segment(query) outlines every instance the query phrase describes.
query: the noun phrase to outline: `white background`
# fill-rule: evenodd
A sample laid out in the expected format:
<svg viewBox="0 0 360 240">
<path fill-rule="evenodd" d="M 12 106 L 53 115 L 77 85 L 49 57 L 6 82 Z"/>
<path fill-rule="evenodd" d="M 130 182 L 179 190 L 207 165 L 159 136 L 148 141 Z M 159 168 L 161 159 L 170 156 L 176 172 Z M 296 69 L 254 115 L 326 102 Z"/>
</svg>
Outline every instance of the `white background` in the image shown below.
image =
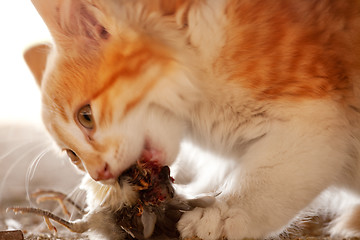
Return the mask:
<svg viewBox="0 0 360 240">
<path fill-rule="evenodd" d="M 40 117 L 40 94 L 36 84 L 22 57 L 24 50 L 32 44 L 41 41 L 50 39 L 48 31 L 30 0 L 9 0 L 1 2 L 0 11 L 0 122 L 12 122 L 16 121 L 35 122 L 39 121 Z"/>
<path fill-rule="evenodd" d="M 28 69 L 23 59 L 23 53 L 26 48 L 38 42 L 48 41 L 51 39 L 48 30 L 30 0 L 7 0 L 1 1 L 0 10 L 0 215 L 6 199 L 10 199 L 10 205 L 15 199 L 26 200 L 26 190 L 32 191 L 39 188 L 43 188 L 69 192 L 79 183 L 79 175 L 74 173 L 74 169 L 67 157 L 62 154 L 49 138 L 42 127 L 40 112 L 41 105 L 40 100 L 40 91 L 31 73 Z"/>
</svg>

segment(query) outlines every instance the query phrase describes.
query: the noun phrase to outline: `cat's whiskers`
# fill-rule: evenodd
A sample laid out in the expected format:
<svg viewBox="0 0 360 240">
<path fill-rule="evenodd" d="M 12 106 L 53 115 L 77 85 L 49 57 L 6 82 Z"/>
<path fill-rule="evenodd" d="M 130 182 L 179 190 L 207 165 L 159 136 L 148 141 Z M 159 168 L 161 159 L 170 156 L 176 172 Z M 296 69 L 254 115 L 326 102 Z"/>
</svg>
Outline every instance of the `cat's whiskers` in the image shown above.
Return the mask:
<svg viewBox="0 0 360 240">
<path fill-rule="evenodd" d="M 68 220 L 71 220 L 77 213 L 81 215 L 83 215 L 87 213 L 84 204 L 83 204 L 85 196 L 82 196 L 85 194 L 83 190 L 80 189 L 80 185 L 76 185 L 78 186 L 74 186 L 73 190 L 69 193 L 67 193 L 65 198 L 60 200 L 64 202 L 64 206 L 63 207 L 60 203 L 51 211 L 55 213 L 58 212 L 62 212 L 65 216 Z M 65 205 L 66 211 L 69 213 L 67 213 L 63 210 Z M 56 194 L 54 194 L 55 198 L 55 199 L 52 200 L 56 200 Z M 70 213 L 70 215 L 67 214 Z M 69 200 L 71 201 L 66 201 Z M 68 207 L 71 206 L 70 208 Z"/>
<path fill-rule="evenodd" d="M 87 206 L 77 204 L 80 202 L 78 200 L 78 199 L 82 200 L 85 199 L 85 195 L 84 197 L 85 192 L 84 191 L 80 189 L 80 183 L 79 185 L 75 186 L 73 190 L 73 191 L 68 194 L 68 198 L 69 198 L 80 207 L 82 207 L 80 214 L 83 214 L 87 211 L 84 208 Z M 72 208 L 70 219 L 72 218 L 75 212 L 75 211 L 79 211 L 81 209 L 76 210 L 75 208 L 76 207 Z"/>
<path fill-rule="evenodd" d="M 12 148 L 6 152 L 1 155 L 0 158 L 0 163 L 9 156 L 14 153 L 20 149 L 29 145 L 32 145 L 33 143 L 33 142 L 29 140 L 29 141 L 17 146 Z M 29 150 L 28 152 L 30 152 Z"/>
<path fill-rule="evenodd" d="M 0 140 L 0 143 L 11 143 L 15 142 L 16 143 L 20 141 L 26 141 L 26 143 L 31 142 L 35 141 L 34 140 L 33 136 L 26 137 L 20 136 L 19 137 L 15 136 L 11 136 L 11 140 L 10 138 L 5 138 L 4 140 Z"/>
<path fill-rule="evenodd" d="M 30 183 L 33 178 L 37 167 L 41 159 L 48 153 L 49 153 L 52 148 L 53 147 L 47 147 L 46 149 L 42 151 L 34 158 L 30 164 L 29 168 L 27 169 L 25 181 L 25 188 L 28 201 L 31 203 L 30 194 L 31 196 L 30 190 L 29 192 L 30 184 Z"/>
<path fill-rule="evenodd" d="M 39 142 L 38 144 L 28 149 L 20 155 L 17 158 L 10 166 L 6 171 L 4 176 L 2 177 L 2 181 L 0 187 L 0 197 L 1 196 L 5 196 L 4 195 L 3 193 L 7 182 L 8 177 L 9 179 L 10 174 L 12 174 L 15 169 L 16 165 L 17 167 L 19 163 L 24 160 L 25 157 L 31 152 L 39 148 L 42 149 L 44 149 L 44 147 L 48 146 L 48 143 L 43 143 Z M 26 146 L 31 143 L 32 144 L 34 144 L 30 142 L 24 144 L 19 147 L 19 146 L 14 149 L 8 154 L 4 157 L 8 156 L 16 150 L 18 150 Z M 2 198 L 1 197 L 0 198 L 0 204 L 2 200 Z M 4 159 L 6 158 L 1 158 L 0 160 Z"/>
<path fill-rule="evenodd" d="M 100 204 L 100 206 L 103 206 L 107 200 L 111 197 L 111 195 L 115 189 L 112 186 L 108 185 L 101 185 L 97 192 L 98 192 L 98 194 L 104 195 L 104 196 Z M 105 192 L 105 195 L 102 193 Z"/>
</svg>

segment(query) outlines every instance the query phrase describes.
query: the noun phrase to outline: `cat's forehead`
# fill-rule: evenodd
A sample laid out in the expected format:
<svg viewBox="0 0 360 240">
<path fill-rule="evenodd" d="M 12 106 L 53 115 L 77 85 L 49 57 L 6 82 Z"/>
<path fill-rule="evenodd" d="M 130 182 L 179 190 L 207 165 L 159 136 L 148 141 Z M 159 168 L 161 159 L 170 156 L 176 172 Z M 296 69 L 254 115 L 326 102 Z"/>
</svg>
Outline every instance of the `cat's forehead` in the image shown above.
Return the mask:
<svg viewBox="0 0 360 240">
<path fill-rule="evenodd" d="M 171 70 L 172 66 L 172 59 L 168 57 L 168 53 L 165 49 L 145 41 L 134 41 L 130 42 L 118 41 L 113 40 L 108 43 L 100 52 L 87 55 L 79 54 L 68 55 L 65 51 L 59 52 L 49 73 L 42 88 L 45 118 L 52 118 L 54 113 L 66 123 L 73 120 L 75 112 L 85 104 L 93 103 L 99 116 L 105 118 L 110 114 L 112 108 L 116 108 L 116 112 L 125 114 L 134 108 L 143 100 L 164 74 Z"/>
<path fill-rule="evenodd" d="M 44 79 L 41 88 L 43 104 L 45 106 L 45 110 L 58 110 L 54 113 L 62 113 L 62 117 L 66 117 L 66 109 L 73 109 L 79 107 L 83 101 L 87 101 L 92 92 L 96 89 L 98 81 L 96 81 L 96 66 L 89 61 L 81 58 L 67 57 L 58 56 L 55 60 L 53 65 Z"/>
<path fill-rule="evenodd" d="M 127 84 L 137 82 L 144 73 L 150 70 L 160 66 L 165 69 L 171 60 L 168 53 L 164 47 L 154 45 L 150 42 L 145 40 L 123 41 L 113 39 L 97 52 L 91 52 L 88 54 L 84 52 L 72 52 L 70 54 L 63 50 L 58 53 L 53 65 L 53 69 L 50 74 L 48 84 L 46 91 L 50 91 L 54 88 L 72 89 L 78 91 L 78 94 L 89 94 L 92 98 L 96 98 L 106 89 L 116 82 Z"/>
</svg>

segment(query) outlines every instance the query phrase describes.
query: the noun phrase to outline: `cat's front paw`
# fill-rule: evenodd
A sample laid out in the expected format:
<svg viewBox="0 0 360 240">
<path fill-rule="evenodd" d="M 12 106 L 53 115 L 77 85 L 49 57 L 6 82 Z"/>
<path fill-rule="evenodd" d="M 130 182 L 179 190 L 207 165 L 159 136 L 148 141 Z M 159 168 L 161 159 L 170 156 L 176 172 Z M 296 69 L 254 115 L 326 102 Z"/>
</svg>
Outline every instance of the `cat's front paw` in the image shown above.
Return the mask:
<svg viewBox="0 0 360 240">
<path fill-rule="evenodd" d="M 229 205 L 224 202 L 216 202 L 213 206 L 205 208 L 196 208 L 189 212 L 184 213 L 178 224 L 178 229 L 182 238 L 187 238 L 198 237 L 204 240 L 215 240 L 224 238 L 229 239 L 240 239 L 245 237 L 249 233 L 247 228 L 249 219 L 245 212 L 240 209 L 229 207 Z"/>
<path fill-rule="evenodd" d="M 193 210 L 184 214 L 180 220 L 178 224 L 178 230 L 180 231 L 182 238 L 190 238 L 196 236 L 204 240 L 214 240 L 218 239 L 222 236 L 223 228 L 223 222 L 224 220 L 220 208 L 213 206 L 215 207 L 203 208 L 196 208 Z"/>
</svg>

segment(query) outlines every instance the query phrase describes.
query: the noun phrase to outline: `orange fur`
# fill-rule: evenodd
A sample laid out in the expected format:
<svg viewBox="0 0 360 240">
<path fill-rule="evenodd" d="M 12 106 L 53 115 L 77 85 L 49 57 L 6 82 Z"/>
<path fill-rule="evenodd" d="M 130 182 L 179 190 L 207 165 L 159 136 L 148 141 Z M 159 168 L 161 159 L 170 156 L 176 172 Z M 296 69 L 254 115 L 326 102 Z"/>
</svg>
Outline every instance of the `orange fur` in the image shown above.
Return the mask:
<svg viewBox="0 0 360 240">
<path fill-rule="evenodd" d="M 108 109 L 106 106 L 108 105 L 109 99 L 103 98 L 105 92 L 116 85 L 116 88 L 121 91 L 126 91 L 126 89 L 133 88 L 134 90 L 130 99 L 127 99 L 123 114 L 124 116 L 141 102 L 163 74 L 166 74 L 165 69 L 171 64 L 171 60 L 168 56 L 168 52 L 149 39 L 137 39 L 136 42 L 130 42 L 114 39 L 108 45 L 104 53 L 103 60 L 100 64 L 97 78 L 104 84 L 89 99 L 94 100 L 100 97 L 102 101 L 101 107 L 102 113 L 99 117 L 99 125 L 105 120 L 103 118 L 111 119 L 112 109 Z M 158 73 L 159 75 L 152 76 L 152 79 L 144 78 L 142 77 L 149 65 L 161 65 L 163 69 Z"/>
<path fill-rule="evenodd" d="M 360 42 L 360 32 L 348 32 L 347 28 L 356 28 L 359 21 L 359 10 L 360 6 L 358 1 L 353 1 L 333 3 L 332 1 L 308 1 L 297 4 L 291 1 L 278 1 L 269 5 L 259 1 L 230 1 L 226 12 L 232 23 L 227 29 L 227 43 L 215 65 L 220 73 L 225 67 L 225 71 L 231 73 L 229 81 L 240 81 L 242 86 L 251 90 L 256 98 L 261 100 L 284 99 L 294 100 L 306 98 L 341 97 L 351 86 L 347 62 L 360 52 L 352 52 L 354 44 L 348 40 Z M 228 65 L 227 61 L 237 63 Z M 349 56 L 349 52 L 354 55 Z"/>
</svg>

